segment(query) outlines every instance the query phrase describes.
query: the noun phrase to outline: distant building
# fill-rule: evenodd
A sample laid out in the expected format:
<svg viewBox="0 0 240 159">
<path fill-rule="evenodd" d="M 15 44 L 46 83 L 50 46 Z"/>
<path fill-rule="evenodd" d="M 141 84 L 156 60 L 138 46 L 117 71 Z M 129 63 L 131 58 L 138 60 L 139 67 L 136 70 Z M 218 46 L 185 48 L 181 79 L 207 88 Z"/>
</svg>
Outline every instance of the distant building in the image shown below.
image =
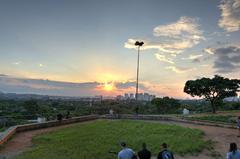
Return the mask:
<svg viewBox="0 0 240 159">
<path fill-rule="evenodd" d="M 138 101 L 150 101 L 152 100 L 157 96 L 153 95 L 152 95 L 148 93 L 138 93 Z M 125 93 L 124 96 L 120 95 L 116 96 L 116 100 L 135 100 L 135 97 L 133 93 L 127 94 L 129 93 Z"/>
<path fill-rule="evenodd" d="M 229 102 L 240 102 L 240 96 L 235 96 L 237 97 L 229 97 L 224 99 L 224 101 Z"/>
<path fill-rule="evenodd" d="M 189 113 L 190 113 L 188 109 L 184 108 L 183 111 L 183 115 L 189 115 Z"/>
<path fill-rule="evenodd" d="M 125 93 L 124 95 L 124 99 L 127 100 L 129 99 L 129 97 L 128 93 Z"/>
<path fill-rule="evenodd" d="M 135 97 L 133 93 L 130 93 L 130 99 L 135 99 Z"/>
</svg>

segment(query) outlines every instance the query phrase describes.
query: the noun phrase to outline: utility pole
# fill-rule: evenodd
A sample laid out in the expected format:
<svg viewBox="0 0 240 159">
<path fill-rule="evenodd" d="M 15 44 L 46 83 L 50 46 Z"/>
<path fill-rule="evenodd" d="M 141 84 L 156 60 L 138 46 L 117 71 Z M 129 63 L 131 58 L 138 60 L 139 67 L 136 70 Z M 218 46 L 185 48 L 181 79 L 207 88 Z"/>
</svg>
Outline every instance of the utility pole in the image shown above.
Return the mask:
<svg viewBox="0 0 240 159">
<path fill-rule="evenodd" d="M 143 42 L 136 41 L 135 44 L 135 46 L 138 46 L 138 51 L 137 66 L 137 73 L 136 88 L 136 93 L 135 96 L 137 102 L 138 99 L 138 88 L 139 74 L 139 67 L 140 53 L 140 47 L 145 43 Z"/>
</svg>

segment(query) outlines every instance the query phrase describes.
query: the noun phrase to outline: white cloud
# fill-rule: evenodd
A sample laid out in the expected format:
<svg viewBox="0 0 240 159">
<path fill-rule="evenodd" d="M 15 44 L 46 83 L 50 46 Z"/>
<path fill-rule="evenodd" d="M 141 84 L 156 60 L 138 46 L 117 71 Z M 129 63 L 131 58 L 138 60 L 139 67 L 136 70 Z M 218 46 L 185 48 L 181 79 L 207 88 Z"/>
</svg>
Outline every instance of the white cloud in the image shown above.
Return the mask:
<svg viewBox="0 0 240 159">
<path fill-rule="evenodd" d="M 197 19 L 192 18 L 188 17 L 180 17 L 180 18 L 177 22 L 166 25 L 160 25 L 154 28 L 154 35 L 158 37 L 161 36 L 163 36 L 177 38 L 184 36 L 190 37 L 191 38 L 197 40 L 202 38 L 202 31 L 198 29 L 199 26 L 197 22 Z"/>
<path fill-rule="evenodd" d="M 185 73 L 190 71 L 194 69 L 190 68 L 187 68 L 174 66 L 169 66 L 164 68 L 167 69 L 179 74 L 181 73 Z"/>
<path fill-rule="evenodd" d="M 19 65 L 23 62 L 19 61 L 16 61 L 18 62 L 14 62 L 11 64 L 15 65 Z"/>
<path fill-rule="evenodd" d="M 203 56 L 204 55 L 199 54 L 197 55 L 190 55 L 189 58 L 190 60 L 194 60 L 199 58 Z"/>
<path fill-rule="evenodd" d="M 227 32 L 231 32 L 238 31 L 240 28 L 240 0 L 222 0 L 220 5 L 219 6 L 219 7 L 221 11 L 221 18 L 218 23 L 219 27 L 220 27 L 227 31 Z"/>
<path fill-rule="evenodd" d="M 204 55 L 199 54 L 197 55 L 189 55 L 189 57 L 185 58 L 181 58 L 183 59 L 186 60 L 184 59 L 191 60 L 195 60 L 200 58 Z"/>
<path fill-rule="evenodd" d="M 44 67 L 44 65 L 40 63 L 39 66 L 40 67 Z"/>
<path fill-rule="evenodd" d="M 209 47 L 204 49 L 203 50 L 203 51 L 209 54 L 213 55 L 214 53 L 214 49 Z"/>
<path fill-rule="evenodd" d="M 164 25 L 160 25 L 154 28 L 153 31 L 153 35 L 156 36 L 151 38 L 153 39 L 135 39 L 131 38 L 124 44 L 125 48 L 136 49 L 135 42 L 135 41 L 139 40 L 144 41 L 145 45 L 141 48 L 143 49 L 157 49 L 162 52 L 166 53 L 170 53 L 173 56 L 180 53 L 184 51 L 185 49 L 190 48 L 199 43 L 200 41 L 205 39 L 203 35 L 203 31 L 199 29 L 199 25 L 197 21 L 197 19 L 188 17 L 181 17 L 178 21 L 170 24 Z"/>
<path fill-rule="evenodd" d="M 170 64 L 174 64 L 173 60 L 169 58 L 168 58 L 164 55 L 162 55 L 158 53 L 156 53 L 155 56 L 159 61 L 170 63 Z"/>
<path fill-rule="evenodd" d="M 203 67 L 209 67 L 211 65 L 205 64 L 203 64 L 199 66 Z"/>
</svg>

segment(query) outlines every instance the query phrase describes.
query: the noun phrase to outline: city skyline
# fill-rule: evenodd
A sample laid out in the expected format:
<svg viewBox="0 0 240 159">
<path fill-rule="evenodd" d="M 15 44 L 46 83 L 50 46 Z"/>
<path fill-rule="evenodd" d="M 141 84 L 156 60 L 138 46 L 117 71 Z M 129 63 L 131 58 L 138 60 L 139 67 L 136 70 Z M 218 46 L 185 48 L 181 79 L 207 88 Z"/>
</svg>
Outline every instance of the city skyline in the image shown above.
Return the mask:
<svg viewBox="0 0 240 159">
<path fill-rule="evenodd" d="M 184 0 L 146 0 L 118 1 L 102 0 L 101 2 L 93 0 L 69 1 L 64 0 L 42 1 L 34 1 L 28 0 L 18 1 L 0 1 L 0 18 L 1 22 L 0 31 L 0 91 L 6 92 L 27 93 L 70 96 L 93 96 L 97 95 L 114 96 L 125 93 L 135 93 L 135 89 L 137 57 L 137 47 L 133 44 L 138 40 L 144 41 L 145 45 L 141 48 L 140 57 L 139 88 L 140 92 L 147 92 L 161 96 L 168 96 L 178 98 L 187 98 L 191 97 L 183 92 L 183 88 L 186 81 L 203 77 L 212 77 L 216 74 L 230 78 L 240 78 L 240 0 L 204 0 L 200 1 Z"/>
</svg>

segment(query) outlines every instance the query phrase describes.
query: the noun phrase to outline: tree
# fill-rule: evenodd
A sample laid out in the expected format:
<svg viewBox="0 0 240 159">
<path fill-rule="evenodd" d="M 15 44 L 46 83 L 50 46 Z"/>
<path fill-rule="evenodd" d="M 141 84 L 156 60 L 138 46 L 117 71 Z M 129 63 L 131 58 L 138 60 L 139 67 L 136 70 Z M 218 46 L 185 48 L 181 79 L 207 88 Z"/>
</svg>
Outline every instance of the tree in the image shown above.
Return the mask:
<svg viewBox="0 0 240 159">
<path fill-rule="evenodd" d="M 166 114 L 164 113 L 171 113 L 176 112 L 176 110 L 180 107 L 180 103 L 176 99 L 167 97 L 162 97 L 164 98 L 156 98 L 151 101 L 151 103 L 155 105 L 157 107 L 158 111 L 158 112 Z"/>
<path fill-rule="evenodd" d="M 214 78 L 210 79 L 211 78 L 203 78 L 195 80 L 190 80 L 185 83 L 184 92 L 191 95 L 193 97 L 197 96 L 199 97 L 203 97 L 208 101 L 210 102 L 212 108 L 212 112 L 215 113 L 216 113 L 216 111 L 217 103 L 222 101 L 224 98 L 237 96 L 237 92 L 239 92 L 240 84 L 240 80 L 236 79 L 230 79 L 215 75 Z"/>
<path fill-rule="evenodd" d="M 27 100 L 29 101 L 25 101 L 23 105 L 29 115 L 33 115 L 33 116 L 37 114 L 39 111 L 39 106 L 36 100 Z"/>
</svg>

